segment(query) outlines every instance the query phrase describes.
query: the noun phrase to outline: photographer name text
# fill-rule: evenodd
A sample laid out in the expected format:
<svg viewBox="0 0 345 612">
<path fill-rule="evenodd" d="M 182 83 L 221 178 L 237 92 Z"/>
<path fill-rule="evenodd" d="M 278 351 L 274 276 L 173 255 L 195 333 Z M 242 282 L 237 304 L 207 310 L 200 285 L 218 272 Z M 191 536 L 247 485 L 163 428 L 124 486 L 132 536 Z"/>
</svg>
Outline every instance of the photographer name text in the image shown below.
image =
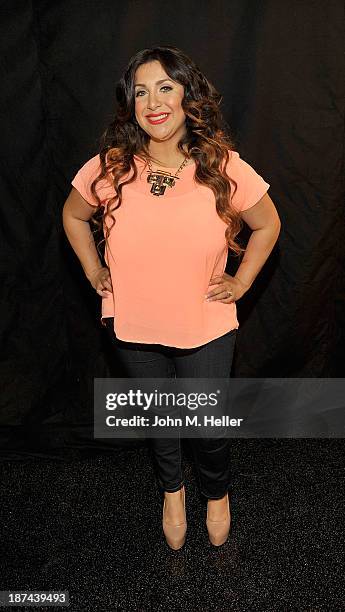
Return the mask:
<svg viewBox="0 0 345 612">
<path fill-rule="evenodd" d="M 150 417 L 138 416 L 136 415 L 129 418 L 117 417 L 114 415 L 108 415 L 106 419 L 106 425 L 110 427 L 178 427 L 189 426 L 193 427 L 197 426 L 212 427 L 240 427 L 243 420 L 243 418 L 232 418 L 228 415 L 224 415 L 220 417 L 208 416 L 204 415 L 203 419 L 199 419 L 197 415 L 192 416 L 186 415 L 183 424 L 183 419 L 170 417 L 171 416 L 160 417 L 156 414 L 152 420 Z"/>
</svg>

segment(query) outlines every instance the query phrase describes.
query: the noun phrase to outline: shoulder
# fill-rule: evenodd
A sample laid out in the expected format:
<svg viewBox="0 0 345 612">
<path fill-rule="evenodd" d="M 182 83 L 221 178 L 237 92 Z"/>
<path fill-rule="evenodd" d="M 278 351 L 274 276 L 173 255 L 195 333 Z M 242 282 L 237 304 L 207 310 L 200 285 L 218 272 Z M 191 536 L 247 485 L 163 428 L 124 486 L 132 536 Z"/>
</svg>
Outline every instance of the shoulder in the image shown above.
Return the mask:
<svg viewBox="0 0 345 612">
<path fill-rule="evenodd" d="M 79 174 L 81 174 L 86 178 L 99 174 L 101 168 L 101 164 L 100 155 L 99 153 L 89 159 L 79 168 L 78 173 Z"/>
<path fill-rule="evenodd" d="M 240 155 L 238 151 L 234 150 L 232 150 L 228 149 L 229 158 L 229 162 L 233 162 L 238 160 L 240 159 Z"/>
<path fill-rule="evenodd" d="M 239 181 L 256 181 L 262 178 L 258 173 L 246 160 L 242 158 L 239 152 L 234 150 L 228 150 L 229 155 L 229 159 L 225 166 L 225 170 L 229 177 L 237 183 Z"/>
<path fill-rule="evenodd" d="M 91 204 L 97 205 L 97 201 L 91 190 L 92 182 L 100 175 L 101 169 L 101 162 L 100 155 L 99 153 L 86 161 L 80 168 L 74 177 L 71 182 L 72 186 L 76 188 L 85 200 Z M 101 179 L 96 186 L 96 190 L 102 201 L 113 196 L 113 186 L 107 175 Z"/>
<path fill-rule="evenodd" d="M 87 184 L 91 184 L 100 174 L 102 169 L 100 153 L 98 153 L 90 158 L 80 167 L 75 176 L 73 180 L 81 181 Z M 105 176 L 101 180 L 101 185 L 105 181 L 111 180 L 110 173 L 107 172 Z M 106 165 L 108 160 L 106 155 Z"/>
<path fill-rule="evenodd" d="M 239 211 L 243 211 L 255 205 L 269 189 L 270 185 L 250 164 L 243 159 L 237 151 L 229 150 L 229 160 L 226 166 L 226 173 L 231 181 L 234 185 L 234 190 L 231 197 L 232 206 Z"/>
<path fill-rule="evenodd" d="M 243 163 L 246 163 L 241 157 L 238 151 L 228 149 L 228 160 L 225 164 L 225 168 L 226 172 L 230 172 L 231 171 L 235 172 L 242 168 L 243 167 Z"/>
</svg>

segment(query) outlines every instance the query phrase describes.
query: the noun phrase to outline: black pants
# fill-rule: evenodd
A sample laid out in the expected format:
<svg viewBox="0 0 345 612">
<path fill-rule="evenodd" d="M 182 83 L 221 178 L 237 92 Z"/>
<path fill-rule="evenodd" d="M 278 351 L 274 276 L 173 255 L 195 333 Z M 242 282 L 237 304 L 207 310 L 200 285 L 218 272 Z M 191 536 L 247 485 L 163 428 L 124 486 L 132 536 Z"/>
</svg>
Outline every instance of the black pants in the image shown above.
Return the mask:
<svg viewBox="0 0 345 612">
<path fill-rule="evenodd" d="M 123 377 L 144 378 L 166 378 L 170 377 L 195 378 L 228 378 L 230 374 L 236 338 L 236 329 L 232 330 L 224 335 L 200 347 L 188 349 L 172 347 L 155 344 L 144 344 L 128 342 L 117 339 L 113 327 L 113 318 L 109 317 L 103 320 L 107 329 L 116 354 L 116 358 L 122 370 L 126 373 Z M 209 499 L 219 499 L 232 489 L 232 477 L 229 453 L 229 438 L 206 438 L 200 437 L 186 440 L 191 444 L 197 472 L 200 492 Z M 179 438 L 169 439 L 160 439 L 150 438 L 158 470 L 158 479 L 161 489 L 168 492 L 178 491 L 184 484 L 182 465 L 181 442 Z"/>
</svg>

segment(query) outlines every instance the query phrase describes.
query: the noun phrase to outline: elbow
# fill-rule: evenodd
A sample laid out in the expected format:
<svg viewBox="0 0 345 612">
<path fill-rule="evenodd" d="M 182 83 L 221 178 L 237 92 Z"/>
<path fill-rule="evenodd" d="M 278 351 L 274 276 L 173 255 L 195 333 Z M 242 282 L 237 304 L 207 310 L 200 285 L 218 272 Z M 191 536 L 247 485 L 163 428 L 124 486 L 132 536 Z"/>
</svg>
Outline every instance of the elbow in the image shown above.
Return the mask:
<svg viewBox="0 0 345 612">
<path fill-rule="evenodd" d="M 64 229 L 66 234 L 75 226 L 76 220 L 76 219 L 68 203 L 69 202 L 66 202 L 63 207 L 62 212 L 62 225 Z"/>
<path fill-rule="evenodd" d="M 280 235 L 281 227 L 282 226 L 279 218 L 278 216 L 278 220 L 277 220 L 275 228 L 276 228 L 277 238 Z"/>
<path fill-rule="evenodd" d="M 275 218 L 273 224 L 274 232 L 278 239 L 278 237 L 280 233 L 282 224 L 278 213 L 276 209 L 275 210 Z"/>
<path fill-rule="evenodd" d="M 273 236 L 274 241 L 274 245 L 276 244 L 279 238 L 281 230 L 281 222 L 279 218 L 280 217 L 278 217 L 274 225 Z"/>
<path fill-rule="evenodd" d="M 65 230 L 68 226 L 68 223 L 70 218 L 70 214 L 68 210 L 68 208 L 65 203 L 62 210 L 62 224 Z"/>
</svg>

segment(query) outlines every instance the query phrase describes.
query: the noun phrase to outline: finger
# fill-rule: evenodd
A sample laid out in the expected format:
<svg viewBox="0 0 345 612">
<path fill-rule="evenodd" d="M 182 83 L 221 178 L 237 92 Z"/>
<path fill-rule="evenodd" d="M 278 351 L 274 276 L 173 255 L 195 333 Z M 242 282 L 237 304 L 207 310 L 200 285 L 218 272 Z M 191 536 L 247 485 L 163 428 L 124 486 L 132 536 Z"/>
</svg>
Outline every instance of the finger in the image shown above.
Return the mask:
<svg viewBox="0 0 345 612">
<path fill-rule="evenodd" d="M 229 297 L 231 300 L 234 296 L 233 289 L 223 285 L 221 291 L 214 290 L 208 295 L 216 295 L 217 297 L 217 299 L 224 299 L 229 300 Z"/>
<path fill-rule="evenodd" d="M 97 284 L 96 289 L 97 293 L 101 294 L 106 295 L 108 291 L 109 291 L 107 286 L 106 285 L 106 281 L 104 280 Z"/>
<path fill-rule="evenodd" d="M 110 292 L 106 290 L 103 288 L 99 288 L 101 289 L 97 289 L 97 294 L 101 296 L 102 297 L 108 297 L 109 293 Z"/>
<path fill-rule="evenodd" d="M 111 292 L 113 291 L 111 281 L 109 279 L 105 279 L 103 282 L 103 290 L 107 290 Z"/>
<path fill-rule="evenodd" d="M 224 287 L 220 287 L 216 289 L 215 289 L 207 294 L 205 297 L 206 297 L 206 301 L 210 301 L 215 299 L 219 299 L 219 296 L 226 297 L 227 293 L 226 294 L 226 290 Z"/>
<path fill-rule="evenodd" d="M 222 297 L 218 296 L 218 301 L 229 304 L 235 301 L 234 296 L 232 295 L 229 296 L 228 292 L 227 290 L 223 292 Z"/>
<path fill-rule="evenodd" d="M 222 282 L 223 278 L 220 276 L 216 277 L 213 277 L 209 282 L 210 285 L 216 284 L 220 284 L 218 283 Z"/>
<path fill-rule="evenodd" d="M 227 304 L 234 303 L 235 301 L 236 300 L 232 297 L 224 299 L 221 300 L 218 300 L 219 302 Z"/>
<path fill-rule="evenodd" d="M 224 298 L 220 301 L 222 301 L 225 303 L 231 303 L 236 301 L 235 299 L 234 290 L 231 288 L 226 287 L 225 290 L 225 298 Z"/>
</svg>

